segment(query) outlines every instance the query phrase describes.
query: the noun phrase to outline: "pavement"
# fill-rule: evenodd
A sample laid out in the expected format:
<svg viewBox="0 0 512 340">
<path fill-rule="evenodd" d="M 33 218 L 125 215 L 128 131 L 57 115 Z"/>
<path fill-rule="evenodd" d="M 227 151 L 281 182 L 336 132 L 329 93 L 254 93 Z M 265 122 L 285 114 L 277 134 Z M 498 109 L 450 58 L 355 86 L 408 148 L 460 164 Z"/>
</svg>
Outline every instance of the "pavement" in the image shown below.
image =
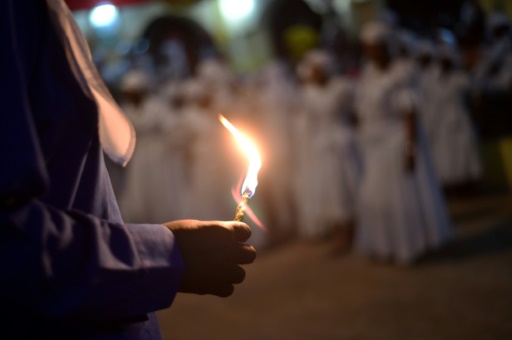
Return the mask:
<svg viewBox="0 0 512 340">
<path fill-rule="evenodd" d="M 296 240 L 276 249 L 260 253 L 255 263 L 246 267 L 247 275 L 245 282 L 237 287 L 233 296 L 226 299 L 209 296 L 179 294 L 171 308 L 158 313 L 164 339 L 419 339 L 512 339 L 512 201 L 510 196 L 502 194 L 450 201 L 450 209 L 456 228 L 456 238 L 452 244 L 429 256 L 413 267 L 402 267 L 389 264 L 377 264 L 353 254 L 332 258 L 330 243 L 312 243 Z"/>
</svg>

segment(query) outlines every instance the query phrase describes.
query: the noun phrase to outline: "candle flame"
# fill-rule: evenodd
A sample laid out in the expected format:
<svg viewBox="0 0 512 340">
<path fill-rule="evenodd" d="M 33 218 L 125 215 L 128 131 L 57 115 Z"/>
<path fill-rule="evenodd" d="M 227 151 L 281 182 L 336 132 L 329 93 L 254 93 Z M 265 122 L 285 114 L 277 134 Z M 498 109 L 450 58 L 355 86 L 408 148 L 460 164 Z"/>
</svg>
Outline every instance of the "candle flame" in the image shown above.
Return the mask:
<svg viewBox="0 0 512 340">
<path fill-rule="evenodd" d="M 223 115 L 219 115 L 219 119 L 222 124 L 230 131 L 235 138 L 237 142 L 249 159 L 249 166 L 246 178 L 245 179 L 241 188 L 241 194 L 248 194 L 251 199 L 256 190 L 258 183 L 257 176 L 260 169 L 262 165 L 258 150 L 254 144 L 244 135 L 237 130 Z"/>
</svg>

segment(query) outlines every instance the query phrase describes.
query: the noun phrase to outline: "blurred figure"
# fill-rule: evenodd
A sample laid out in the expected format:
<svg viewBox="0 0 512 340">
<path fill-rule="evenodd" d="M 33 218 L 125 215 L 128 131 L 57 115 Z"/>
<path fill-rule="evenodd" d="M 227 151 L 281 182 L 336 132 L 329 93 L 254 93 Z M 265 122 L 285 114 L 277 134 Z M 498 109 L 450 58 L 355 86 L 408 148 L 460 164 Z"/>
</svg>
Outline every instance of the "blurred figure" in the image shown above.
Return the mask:
<svg viewBox="0 0 512 340">
<path fill-rule="evenodd" d="M 265 195 L 264 204 L 269 227 L 269 245 L 273 246 L 290 238 L 295 231 L 293 227 L 295 221 L 293 221 L 292 176 L 295 170 L 292 163 L 292 119 L 292 115 L 296 108 L 296 89 L 284 64 L 275 60 L 267 65 L 261 72 L 257 80 L 257 87 L 253 90 L 256 94 L 256 108 L 265 137 L 265 166 L 260 173 L 261 182 L 266 184 L 262 187 L 261 194 Z"/>
<path fill-rule="evenodd" d="M 152 100 L 154 109 L 160 112 L 162 131 L 160 143 L 161 151 L 161 158 L 159 162 L 161 184 L 159 189 L 165 197 L 162 197 L 162 201 L 158 210 L 158 216 L 166 215 L 173 219 L 183 219 L 188 218 L 187 211 L 187 207 L 189 191 L 187 185 L 187 177 L 185 161 L 185 154 L 187 139 L 185 134 L 182 130 L 181 119 L 182 121 L 185 101 L 182 83 L 177 81 L 171 81 L 163 85 L 161 93 Z"/>
<path fill-rule="evenodd" d="M 210 93 L 210 107 L 217 113 L 226 113 L 231 111 L 233 101 L 234 101 L 233 93 L 235 92 L 235 78 L 231 71 L 223 61 L 219 59 L 206 59 L 197 65 L 197 79 L 201 81 L 206 90 Z"/>
<path fill-rule="evenodd" d="M 491 41 L 490 47 L 490 51 L 487 62 L 487 69 L 488 75 L 496 78 L 495 81 L 503 87 L 509 89 L 512 84 L 512 33 L 510 21 L 506 15 L 499 13 L 494 13 L 489 17 L 488 24 Z"/>
<path fill-rule="evenodd" d="M 510 115 L 512 108 L 512 43 L 510 21 L 505 15 L 496 13 L 490 16 L 487 23 L 490 43 L 487 47 L 487 53 L 483 53 L 473 72 L 471 99 L 473 113 L 478 123 L 479 131 L 482 138 L 491 139 L 503 137 L 512 133 L 512 115 Z"/>
<path fill-rule="evenodd" d="M 154 223 L 160 223 L 169 217 L 168 207 L 173 200 L 166 184 L 169 171 L 162 163 L 167 149 L 163 139 L 170 116 L 167 108 L 159 98 L 149 94 L 151 80 L 146 72 L 135 69 L 126 74 L 121 84 L 122 106 L 124 111 L 132 123 L 136 131 L 138 144 L 131 163 L 126 167 L 126 175 L 125 186 L 120 204 L 126 220 L 132 222 L 148 221 Z M 178 189 L 177 192 L 171 191 L 173 195 L 179 193 Z"/>
<path fill-rule="evenodd" d="M 334 60 L 326 51 L 314 50 L 306 55 L 300 66 L 300 70 L 303 82 L 300 92 L 301 105 L 303 110 L 305 139 L 300 150 L 303 160 L 300 167 L 297 171 L 299 175 L 297 183 L 297 192 L 299 220 L 299 232 L 301 236 L 314 239 L 324 237 L 330 232 L 347 227 L 352 222 L 354 214 L 353 204 L 358 180 L 358 157 L 353 134 L 350 124 L 350 115 L 353 111 L 353 87 L 349 80 L 339 76 L 334 76 Z"/>
<path fill-rule="evenodd" d="M 228 181 L 231 168 L 225 160 L 225 151 L 222 147 L 222 127 L 218 121 L 218 115 L 212 107 L 213 103 L 213 95 L 204 83 L 198 79 L 189 79 L 183 83 L 184 106 L 179 123 L 180 132 L 183 136 L 185 170 L 188 192 L 185 209 L 187 217 L 196 219 L 205 218 L 214 220 L 231 219 L 233 214 L 233 202 L 226 189 L 233 185 Z"/>
<path fill-rule="evenodd" d="M 413 72 L 416 68 L 414 61 L 414 55 L 416 47 L 416 39 L 414 35 L 411 31 L 403 29 L 395 29 L 394 33 L 396 41 L 395 43 L 397 52 L 396 57 L 395 63 L 406 69 L 405 72 Z"/>
<path fill-rule="evenodd" d="M 416 107 L 417 96 L 411 73 L 393 61 L 391 46 L 392 32 L 386 24 L 373 22 L 366 25 L 361 33 L 369 63 L 366 67 L 359 84 L 356 102 L 356 106 L 360 124 L 360 134 L 364 165 L 364 173 L 359 196 L 356 237 L 356 247 L 359 252 L 381 260 L 391 260 L 403 264 L 410 264 L 427 250 L 438 247 L 448 240 L 452 233 L 446 207 L 431 163 L 421 125 L 417 120 Z"/>
<path fill-rule="evenodd" d="M 433 135 L 435 130 L 435 124 L 436 108 L 432 99 L 437 85 L 435 80 L 438 74 L 438 66 L 434 44 L 428 40 L 422 40 L 417 43 L 417 48 L 415 52 L 415 58 L 419 74 L 419 86 L 422 96 L 422 108 L 420 112 L 422 122 L 428 137 L 430 147 L 433 139 Z"/>
<path fill-rule="evenodd" d="M 475 134 L 464 99 L 470 87 L 469 78 L 465 73 L 458 68 L 459 57 L 455 48 L 445 45 L 439 49 L 439 66 L 432 92 L 427 100 L 434 106 L 431 112 L 433 124 L 431 134 L 431 149 L 435 166 L 441 182 L 446 186 L 462 185 L 476 180 L 481 176 L 482 167 L 479 155 L 478 145 Z"/>
</svg>

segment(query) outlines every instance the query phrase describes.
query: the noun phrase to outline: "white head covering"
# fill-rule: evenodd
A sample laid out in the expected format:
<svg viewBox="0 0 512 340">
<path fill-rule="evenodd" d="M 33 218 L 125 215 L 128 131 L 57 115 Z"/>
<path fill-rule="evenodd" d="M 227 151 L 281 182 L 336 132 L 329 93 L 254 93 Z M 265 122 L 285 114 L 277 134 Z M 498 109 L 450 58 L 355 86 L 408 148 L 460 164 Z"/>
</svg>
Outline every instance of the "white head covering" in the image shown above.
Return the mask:
<svg viewBox="0 0 512 340">
<path fill-rule="evenodd" d="M 493 13 L 488 17 L 487 24 L 488 26 L 491 30 L 496 28 L 500 26 L 510 26 L 510 20 L 505 14 L 501 13 Z"/>
<path fill-rule="evenodd" d="M 416 46 L 415 53 L 417 57 L 427 55 L 434 57 L 436 54 L 435 48 L 433 43 L 429 40 L 424 39 L 417 42 Z"/>
<path fill-rule="evenodd" d="M 413 33 L 407 30 L 402 29 L 397 32 L 398 40 L 402 46 L 404 46 L 411 55 L 415 52 L 417 42 L 415 37 Z"/>
<path fill-rule="evenodd" d="M 365 43 L 373 44 L 380 43 L 387 44 L 391 43 L 392 39 L 393 33 L 392 29 L 385 23 L 377 21 L 373 21 L 365 24 L 361 32 L 361 40 Z"/>
<path fill-rule="evenodd" d="M 329 53 L 325 51 L 321 50 L 312 50 L 306 56 L 307 61 L 308 59 L 310 64 L 321 68 L 327 71 L 332 70 L 334 67 L 334 60 L 333 56 Z"/>
<path fill-rule="evenodd" d="M 94 99 L 98 108 L 98 126 L 100 142 L 105 153 L 115 162 L 123 166 L 127 164 L 133 154 L 136 139 L 134 128 L 110 94 L 94 64 L 87 43 L 67 6 L 63 0 L 46 0 L 50 12 L 50 16 L 66 51 L 68 61 L 76 78 L 80 84 L 84 92 Z"/>
<path fill-rule="evenodd" d="M 458 64 L 459 62 L 459 54 L 457 50 L 454 46 L 446 44 L 442 44 L 438 49 L 438 54 L 439 58 L 445 58 L 451 60 L 453 63 Z"/>
<path fill-rule="evenodd" d="M 204 83 L 197 79 L 189 79 L 182 83 L 181 87 L 182 93 L 184 97 L 187 102 L 196 102 L 208 94 L 208 90 Z"/>
<path fill-rule="evenodd" d="M 313 67 L 317 67 L 321 69 L 327 73 L 331 73 L 334 71 L 335 65 L 334 59 L 332 55 L 326 51 L 314 49 L 307 53 L 299 64 L 297 70 L 299 77 L 303 79 L 307 79 L 311 77 Z"/>
<path fill-rule="evenodd" d="M 165 83 L 164 83 L 161 88 L 160 94 L 163 99 L 170 100 L 181 94 L 182 88 L 182 83 L 175 81 L 169 81 Z"/>
<path fill-rule="evenodd" d="M 148 90 L 150 86 L 150 82 L 149 77 L 146 73 L 140 70 L 131 70 L 124 76 L 121 82 L 121 87 L 120 85 L 122 91 L 143 91 Z"/>
<path fill-rule="evenodd" d="M 215 59 L 208 59 L 203 61 L 198 65 L 197 70 L 197 77 L 208 84 L 218 84 L 222 85 L 224 84 L 228 84 L 234 80 L 232 74 L 225 64 L 219 60 Z"/>
</svg>

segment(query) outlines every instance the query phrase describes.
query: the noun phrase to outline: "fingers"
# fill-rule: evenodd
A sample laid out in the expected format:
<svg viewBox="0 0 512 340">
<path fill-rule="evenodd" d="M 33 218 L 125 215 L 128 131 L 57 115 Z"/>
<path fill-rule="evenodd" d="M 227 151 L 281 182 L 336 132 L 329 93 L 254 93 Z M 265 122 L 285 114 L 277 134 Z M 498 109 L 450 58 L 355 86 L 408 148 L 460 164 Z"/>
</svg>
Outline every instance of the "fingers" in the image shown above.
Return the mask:
<svg viewBox="0 0 512 340">
<path fill-rule="evenodd" d="M 181 292 L 200 294 L 209 294 L 224 297 L 230 296 L 233 292 L 234 288 L 233 284 L 240 284 L 245 280 L 246 274 L 245 270 L 238 266 L 224 266 L 224 267 L 196 269 L 189 268 L 189 270 L 185 272 L 185 277 L 180 288 Z"/>
<path fill-rule="evenodd" d="M 218 287 L 210 294 L 215 295 L 221 297 L 227 297 L 231 296 L 234 292 L 234 286 L 232 285 L 222 285 Z"/>
<path fill-rule="evenodd" d="M 246 274 L 245 270 L 239 266 L 232 266 L 228 267 L 220 268 L 217 270 L 217 274 L 214 279 L 219 280 L 220 283 L 239 284 L 245 280 Z"/>
<path fill-rule="evenodd" d="M 247 224 L 239 222 L 230 222 L 232 229 L 234 233 L 234 237 L 237 242 L 244 242 L 248 240 L 250 238 L 251 234 L 251 230 Z"/>
<path fill-rule="evenodd" d="M 236 251 L 235 258 L 236 256 L 236 263 L 239 264 L 248 264 L 253 263 L 256 258 L 256 251 L 254 247 L 247 245 L 241 245 Z"/>
<path fill-rule="evenodd" d="M 208 238 L 209 237 L 217 239 L 222 239 L 227 236 L 232 238 L 238 242 L 244 242 L 248 240 L 251 235 L 251 231 L 250 227 L 246 224 L 241 222 L 223 221 L 195 221 L 202 229 L 202 233 L 208 234 Z"/>
</svg>

